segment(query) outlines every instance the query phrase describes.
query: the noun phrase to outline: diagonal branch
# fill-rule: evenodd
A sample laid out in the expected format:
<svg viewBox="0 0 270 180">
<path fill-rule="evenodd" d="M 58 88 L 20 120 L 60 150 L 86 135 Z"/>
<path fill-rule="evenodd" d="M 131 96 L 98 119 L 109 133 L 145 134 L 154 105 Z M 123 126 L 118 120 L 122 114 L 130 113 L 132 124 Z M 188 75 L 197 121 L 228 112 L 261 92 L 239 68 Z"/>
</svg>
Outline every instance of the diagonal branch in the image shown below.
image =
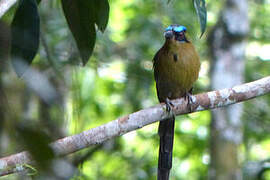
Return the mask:
<svg viewBox="0 0 270 180">
<path fill-rule="evenodd" d="M 0 3 L 0 19 L 14 4 L 18 1 L 16 0 L 1 0 Z"/>
<path fill-rule="evenodd" d="M 161 104 L 135 112 L 105 124 L 78 134 L 60 139 L 50 144 L 56 155 L 61 156 L 67 155 L 92 145 L 99 144 L 107 140 L 127 133 L 158 121 L 164 120 L 170 116 L 165 110 L 165 104 Z M 231 88 L 208 92 L 192 96 L 193 99 L 192 112 L 222 107 L 248 100 L 256 97 L 264 95 L 270 92 L 270 76 L 252 82 L 236 86 Z M 26 151 L 2 158 L 0 160 L 0 176 L 2 176 L 24 170 L 24 165 L 34 163 L 30 155 L 27 151 Z M 185 100 L 183 98 L 174 100 L 172 102 L 174 106 L 174 113 L 178 115 L 190 113 Z"/>
</svg>

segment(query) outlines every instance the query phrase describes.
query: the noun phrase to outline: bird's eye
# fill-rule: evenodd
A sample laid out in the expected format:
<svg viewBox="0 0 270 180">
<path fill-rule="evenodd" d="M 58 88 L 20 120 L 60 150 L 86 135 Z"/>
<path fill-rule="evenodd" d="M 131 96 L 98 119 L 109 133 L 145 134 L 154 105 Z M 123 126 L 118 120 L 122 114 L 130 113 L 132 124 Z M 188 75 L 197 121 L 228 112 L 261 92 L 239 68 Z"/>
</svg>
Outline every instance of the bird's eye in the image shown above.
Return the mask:
<svg viewBox="0 0 270 180">
<path fill-rule="evenodd" d="M 177 36 L 183 36 L 185 34 L 182 32 L 178 32 L 174 31 L 174 34 Z"/>
<path fill-rule="evenodd" d="M 184 41 L 185 40 L 185 36 L 184 31 L 180 31 L 182 32 L 174 32 L 175 36 L 175 39 L 179 41 Z"/>
<path fill-rule="evenodd" d="M 178 35 L 180 39 L 183 39 L 184 38 L 184 34 L 182 33 Z"/>
</svg>

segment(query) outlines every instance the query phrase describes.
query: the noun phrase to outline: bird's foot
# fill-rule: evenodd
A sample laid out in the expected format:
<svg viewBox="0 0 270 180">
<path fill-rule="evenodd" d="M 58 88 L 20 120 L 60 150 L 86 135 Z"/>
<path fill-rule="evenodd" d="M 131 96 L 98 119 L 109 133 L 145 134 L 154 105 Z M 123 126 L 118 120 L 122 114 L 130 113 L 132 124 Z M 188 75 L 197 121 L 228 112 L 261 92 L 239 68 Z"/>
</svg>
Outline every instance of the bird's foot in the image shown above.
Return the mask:
<svg viewBox="0 0 270 180">
<path fill-rule="evenodd" d="M 185 92 L 184 99 L 187 100 L 187 105 L 190 113 L 191 111 L 192 113 L 192 104 L 194 103 L 192 97 L 191 91 L 190 91 L 186 93 Z"/>
<path fill-rule="evenodd" d="M 166 106 L 166 112 L 172 115 L 172 116 L 176 116 L 175 115 L 173 111 L 174 106 L 173 103 L 168 99 L 170 98 L 166 98 L 165 102 Z"/>
</svg>

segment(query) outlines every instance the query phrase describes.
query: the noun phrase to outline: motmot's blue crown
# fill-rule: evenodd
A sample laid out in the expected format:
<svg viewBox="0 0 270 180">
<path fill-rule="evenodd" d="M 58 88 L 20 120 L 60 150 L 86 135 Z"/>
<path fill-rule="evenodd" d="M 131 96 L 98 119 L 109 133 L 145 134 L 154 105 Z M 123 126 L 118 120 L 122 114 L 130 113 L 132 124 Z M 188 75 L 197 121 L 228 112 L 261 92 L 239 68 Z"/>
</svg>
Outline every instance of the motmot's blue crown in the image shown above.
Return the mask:
<svg viewBox="0 0 270 180">
<path fill-rule="evenodd" d="M 172 25 L 168 26 L 165 30 L 165 32 L 168 31 L 180 32 L 184 31 L 185 32 L 186 31 L 186 27 L 181 25 Z"/>
<path fill-rule="evenodd" d="M 186 29 L 187 29 L 186 27 L 181 25 L 174 24 L 169 26 L 165 29 L 164 35 L 167 40 L 174 40 L 182 43 L 184 42 L 188 42 L 188 41 L 185 36 Z"/>
</svg>

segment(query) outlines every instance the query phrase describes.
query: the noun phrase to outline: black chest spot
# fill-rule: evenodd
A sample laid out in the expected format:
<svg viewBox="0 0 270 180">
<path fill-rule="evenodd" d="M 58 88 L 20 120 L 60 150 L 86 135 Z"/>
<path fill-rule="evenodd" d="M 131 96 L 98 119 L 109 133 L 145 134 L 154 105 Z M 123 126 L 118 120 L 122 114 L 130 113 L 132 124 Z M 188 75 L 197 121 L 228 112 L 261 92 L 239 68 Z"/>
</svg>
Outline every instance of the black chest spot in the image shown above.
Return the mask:
<svg viewBox="0 0 270 180">
<path fill-rule="evenodd" d="M 173 54 L 173 58 L 176 63 L 178 59 L 178 58 L 177 54 Z"/>
</svg>

